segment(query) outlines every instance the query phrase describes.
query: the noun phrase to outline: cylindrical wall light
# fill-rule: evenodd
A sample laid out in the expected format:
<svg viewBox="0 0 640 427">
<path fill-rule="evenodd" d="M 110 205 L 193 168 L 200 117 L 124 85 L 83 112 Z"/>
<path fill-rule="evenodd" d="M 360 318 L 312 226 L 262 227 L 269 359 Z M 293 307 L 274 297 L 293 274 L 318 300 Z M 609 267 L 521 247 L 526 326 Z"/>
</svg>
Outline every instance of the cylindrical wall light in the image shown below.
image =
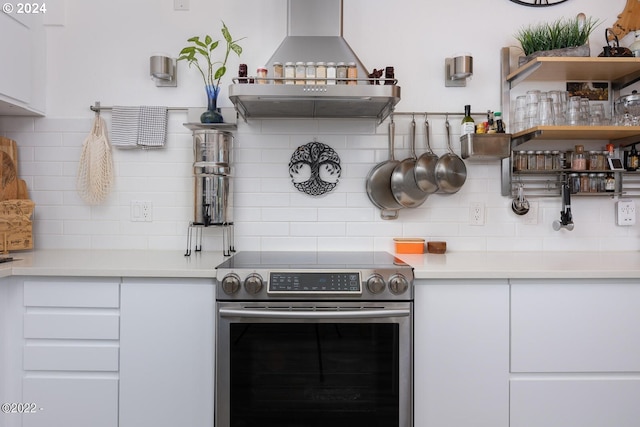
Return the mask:
<svg viewBox="0 0 640 427">
<path fill-rule="evenodd" d="M 473 58 L 470 54 L 467 53 L 463 54 L 457 54 L 454 58 L 445 58 L 445 87 L 461 87 L 466 86 L 466 79 L 473 75 Z"/>
<path fill-rule="evenodd" d="M 156 55 L 150 57 L 150 74 L 158 87 L 177 87 L 177 73 L 176 60 L 166 56 Z"/>
</svg>

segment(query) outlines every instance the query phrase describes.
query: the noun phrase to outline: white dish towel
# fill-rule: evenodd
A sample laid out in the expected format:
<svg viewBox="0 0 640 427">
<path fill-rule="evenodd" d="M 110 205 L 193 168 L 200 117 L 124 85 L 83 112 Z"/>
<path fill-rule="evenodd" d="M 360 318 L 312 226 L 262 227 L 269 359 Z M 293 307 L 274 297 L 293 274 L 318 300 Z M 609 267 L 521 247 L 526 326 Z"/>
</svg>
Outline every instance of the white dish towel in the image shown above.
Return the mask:
<svg viewBox="0 0 640 427">
<path fill-rule="evenodd" d="M 157 106 L 114 106 L 112 112 L 112 146 L 120 148 L 159 148 L 164 146 L 166 142 L 167 116 L 167 107 Z"/>
</svg>

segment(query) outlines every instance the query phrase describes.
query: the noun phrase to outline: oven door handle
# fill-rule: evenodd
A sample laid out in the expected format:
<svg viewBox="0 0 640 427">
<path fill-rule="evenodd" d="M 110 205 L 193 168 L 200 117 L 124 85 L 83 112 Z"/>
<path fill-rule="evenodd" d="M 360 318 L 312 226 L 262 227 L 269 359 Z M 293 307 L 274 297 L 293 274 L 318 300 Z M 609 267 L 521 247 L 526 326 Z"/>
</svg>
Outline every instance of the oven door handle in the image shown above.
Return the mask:
<svg viewBox="0 0 640 427">
<path fill-rule="evenodd" d="M 218 314 L 222 317 L 270 318 L 275 319 L 352 319 L 375 318 L 405 317 L 410 315 L 410 309 L 375 309 L 369 310 L 365 309 L 353 310 L 316 311 L 300 310 L 280 310 L 266 309 L 262 310 L 252 309 L 240 309 L 220 308 Z"/>
</svg>

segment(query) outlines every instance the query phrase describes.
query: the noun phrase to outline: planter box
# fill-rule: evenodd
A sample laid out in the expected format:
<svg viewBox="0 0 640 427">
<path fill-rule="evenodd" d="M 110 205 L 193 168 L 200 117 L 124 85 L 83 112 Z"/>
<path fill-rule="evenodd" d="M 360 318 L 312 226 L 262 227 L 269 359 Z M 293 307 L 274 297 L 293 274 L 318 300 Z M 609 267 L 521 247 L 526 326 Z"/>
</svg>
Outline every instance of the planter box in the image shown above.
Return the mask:
<svg viewBox="0 0 640 427">
<path fill-rule="evenodd" d="M 582 45 L 584 46 L 565 48 L 561 49 L 557 49 L 546 51 L 541 51 L 535 52 L 530 55 L 523 57 L 519 57 L 519 67 L 525 64 L 531 60 L 537 57 L 590 57 L 590 49 L 588 45 Z"/>
<path fill-rule="evenodd" d="M 493 134 L 467 134 L 460 137 L 461 145 L 461 153 L 463 159 L 502 159 L 510 156 L 510 150 L 511 134 L 503 133 L 495 133 Z"/>
</svg>

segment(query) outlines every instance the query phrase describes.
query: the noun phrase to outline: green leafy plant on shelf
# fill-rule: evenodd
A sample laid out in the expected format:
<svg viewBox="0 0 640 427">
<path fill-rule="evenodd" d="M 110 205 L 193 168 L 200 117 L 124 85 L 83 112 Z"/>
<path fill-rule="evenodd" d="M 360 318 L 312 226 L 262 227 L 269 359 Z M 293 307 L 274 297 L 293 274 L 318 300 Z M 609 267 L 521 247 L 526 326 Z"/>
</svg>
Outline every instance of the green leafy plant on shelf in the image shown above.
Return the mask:
<svg viewBox="0 0 640 427">
<path fill-rule="evenodd" d="M 178 60 L 188 61 L 189 67 L 194 66 L 200 73 L 203 79 L 207 96 L 207 110 L 201 117 L 201 122 L 206 123 L 219 123 L 223 121 L 222 117 L 219 113 L 217 106 L 217 100 L 220 88 L 220 82 L 227 70 L 226 66 L 229 56 L 232 51 L 240 57 L 242 53 L 242 48 L 238 43 L 241 39 L 234 40 L 223 20 L 221 30 L 226 46 L 224 54 L 221 60 L 215 59 L 213 53 L 220 44 L 220 40 L 215 40 L 208 34 L 202 39 L 198 36 L 191 37 L 187 40 L 190 44 L 182 49 L 179 54 Z"/>
<path fill-rule="evenodd" d="M 521 46 L 524 54 L 528 56 L 536 52 L 576 47 L 579 47 L 587 44 L 590 35 L 599 24 L 597 19 L 582 17 L 578 17 L 570 19 L 561 18 L 552 22 L 533 25 L 521 28 L 514 36 Z"/>
</svg>

